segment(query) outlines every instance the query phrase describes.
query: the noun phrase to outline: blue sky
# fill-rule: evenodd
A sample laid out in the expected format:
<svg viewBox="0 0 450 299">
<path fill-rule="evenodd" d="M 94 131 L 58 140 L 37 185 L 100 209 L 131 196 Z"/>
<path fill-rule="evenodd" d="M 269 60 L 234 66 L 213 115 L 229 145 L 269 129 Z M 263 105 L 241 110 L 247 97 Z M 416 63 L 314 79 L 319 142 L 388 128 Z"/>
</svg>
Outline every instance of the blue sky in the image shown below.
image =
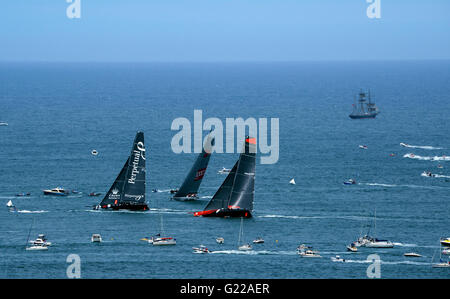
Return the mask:
<svg viewBox="0 0 450 299">
<path fill-rule="evenodd" d="M 369 19 L 366 14 L 368 3 L 364 0 L 81 0 L 81 19 L 70 19 L 66 17 L 67 0 L 2 0 L 0 8 L 0 61 L 215 61 L 280 61 L 335 60 L 434 59 L 450 59 L 450 0 L 381 0 L 381 19 Z"/>
</svg>

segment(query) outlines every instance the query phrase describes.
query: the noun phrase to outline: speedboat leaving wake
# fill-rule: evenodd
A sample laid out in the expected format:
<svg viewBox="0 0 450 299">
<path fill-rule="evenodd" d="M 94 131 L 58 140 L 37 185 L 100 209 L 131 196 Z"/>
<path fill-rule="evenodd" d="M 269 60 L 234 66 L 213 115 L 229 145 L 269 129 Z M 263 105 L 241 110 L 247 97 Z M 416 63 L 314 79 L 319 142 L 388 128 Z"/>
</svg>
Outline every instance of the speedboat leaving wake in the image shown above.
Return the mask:
<svg viewBox="0 0 450 299">
<path fill-rule="evenodd" d="M 412 153 L 408 153 L 404 155 L 403 158 L 407 158 L 420 160 L 429 161 L 450 161 L 450 156 L 443 155 L 441 156 L 424 156 L 416 155 Z"/>
<path fill-rule="evenodd" d="M 425 146 L 411 145 L 404 143 L 400 143 L 401 146 L 409 148 L 415 148 L 429 150 L 435 150 L 444 149 L 441 147 Z"/>
</svg>

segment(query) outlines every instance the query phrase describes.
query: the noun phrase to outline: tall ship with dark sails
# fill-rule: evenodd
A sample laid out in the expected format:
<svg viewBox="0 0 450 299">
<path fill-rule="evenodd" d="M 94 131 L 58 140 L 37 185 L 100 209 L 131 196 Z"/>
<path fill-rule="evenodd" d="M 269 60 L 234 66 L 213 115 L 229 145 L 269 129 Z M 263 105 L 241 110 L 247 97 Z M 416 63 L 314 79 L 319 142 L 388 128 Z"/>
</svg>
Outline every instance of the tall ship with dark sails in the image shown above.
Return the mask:
<svg viewBox="0 0 450 299">
<path fill-rule="evenodd" d="M 228 175 L 209 203 L 206 206 L 203 211 L 195 212 L 193 216 L 216 217 L 241 217 L 248 218 L 252 217 L 254 197 L 255 175 L 256 138 L 247 137 L 245 140 L 244 148 L 237 161 Z"/>
<path fill-rule="evenodd" d="M 122 169 L 109 190 L 99 205 L 95 206 L 94 209 L 128 210 L 139 211 L 144 211 L 149 209 L 145 201 L 145 156 L 144 133 L 138 131 L 134 140 L 131 152 Z"/>
<path fill-rule="evenodd" d="M 182 185 L 176 193 L 173 198 L 174 200 L 185 201 L 195 200 L 198 199 L 198 190 L 204 176 L 206 172 L 214 144 L 214 138 L 209 134 L 206 139 L 201 153 L 198 156 L 195 162 L 186 177 Z"/>
<path fill-rule="evenodd" d="M 357 103 L 353 104 L 353 111 L 349 116 L 350 118 L 355 119 L 367 119 L 374 118 L 379 114 L 379 110 L 378 109 L 374 102 L 371 101 L 371 97 L 370 92 L 366 93 L 362 91 L 359 94 L 359 98 Z"/>
</svg>

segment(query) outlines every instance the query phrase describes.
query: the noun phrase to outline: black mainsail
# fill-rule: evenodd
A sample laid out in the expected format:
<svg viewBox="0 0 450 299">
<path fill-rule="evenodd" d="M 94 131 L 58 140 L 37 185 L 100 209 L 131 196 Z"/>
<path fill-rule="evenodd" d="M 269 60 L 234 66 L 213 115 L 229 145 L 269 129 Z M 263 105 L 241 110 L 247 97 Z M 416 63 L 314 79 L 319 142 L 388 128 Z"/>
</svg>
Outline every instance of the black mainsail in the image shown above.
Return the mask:
<svg viewBox="0 0 450 299">
<path fill-rule="evenodd" d="M 196 160 L 185 179 L 182 185 L 175 195 L 174 195 L 173 199 L 186 201 L 187 200 L 194 200 L 198 198 L 197 195 L 199 187 L 206 172 L 214 144 L 214 138 L 210 134 L 206 139 L 201 153 L 198 156 Z"/>
<path fill-rule="evenodd" d="M 243 217 L 250 218 L 253 209 L 255 178 L 256 152 L 256 139 L 247 137 L 245 141 L 244 150 L 228 175 L 213 197 L 203 211 L 194 213 L 194 216 L 232 217 Z"/>
<path fill-rule="evenodd" d="M 99 205 L 94 208 L 97 209 L 101 208 L 105 209 L 109 208 L 115 210 L 123 209 L 132 210 L 148 210 L 148 206 L 145 202 L 145 157 L 144 134 L 143 132 L 137 132 L 130 155 L 116 179 L 107 193 Z"/>
</svg>

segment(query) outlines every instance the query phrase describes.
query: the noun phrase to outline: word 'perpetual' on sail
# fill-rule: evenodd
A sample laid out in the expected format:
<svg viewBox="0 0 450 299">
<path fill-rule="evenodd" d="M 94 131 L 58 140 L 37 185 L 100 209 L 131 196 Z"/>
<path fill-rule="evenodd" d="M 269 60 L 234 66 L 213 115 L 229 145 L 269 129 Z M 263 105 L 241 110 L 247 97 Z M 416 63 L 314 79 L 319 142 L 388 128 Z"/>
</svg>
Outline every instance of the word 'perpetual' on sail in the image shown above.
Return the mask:
<svg viewBox="0 0 450 299">
<path fill-rule="evenodd" d="M 240 155 L 238 160 L 218 190 L 203 211 L 195 212 L 193 216 L 218 217 L 243 217 L 248 218 L 252 217 L 254 196 L 255 174 L 256 138 L 247 137 L 245 140 L 244 149 Z"/>
<path fill-rule="evenodd" d="M 206 172 L 214 144 L 215 139 L 209 134 L 206 139 L 201 153 L 198 155 L 197 159 L 192 167 L 189 172 L 180 188 L 176 193 L 172 199 L 183 201 L 192 200 L 198 199 L 197 195 L 199 187 Z"/>
<path fill-rule="evenodd" d="M 130 210 L 148 210 L 148 207 L 145 201 L 145 159 L 144 132 L 137 132 L 130 155 L 124 165 L 118 176 L 105 196 L 99 205 L 95 206 L 94 209 L 101 209 L 99 208 L 117 210 L 123 209 Z"/>
<path fill-rule="evenodd" d="M 355 119 L 362 119 L 375 118 L 379 113 L 379 111 L 374 102 L 371 101 L 371 99 L 370 90 L 368 93 L 368 101 L 367 103 L 366 97 L 366 93 L 361 91 L 359 94 L 359 98 L 358 103 L 353 104 L 353 111 L 349 116 L 350 118 Z"/>
</svg>

